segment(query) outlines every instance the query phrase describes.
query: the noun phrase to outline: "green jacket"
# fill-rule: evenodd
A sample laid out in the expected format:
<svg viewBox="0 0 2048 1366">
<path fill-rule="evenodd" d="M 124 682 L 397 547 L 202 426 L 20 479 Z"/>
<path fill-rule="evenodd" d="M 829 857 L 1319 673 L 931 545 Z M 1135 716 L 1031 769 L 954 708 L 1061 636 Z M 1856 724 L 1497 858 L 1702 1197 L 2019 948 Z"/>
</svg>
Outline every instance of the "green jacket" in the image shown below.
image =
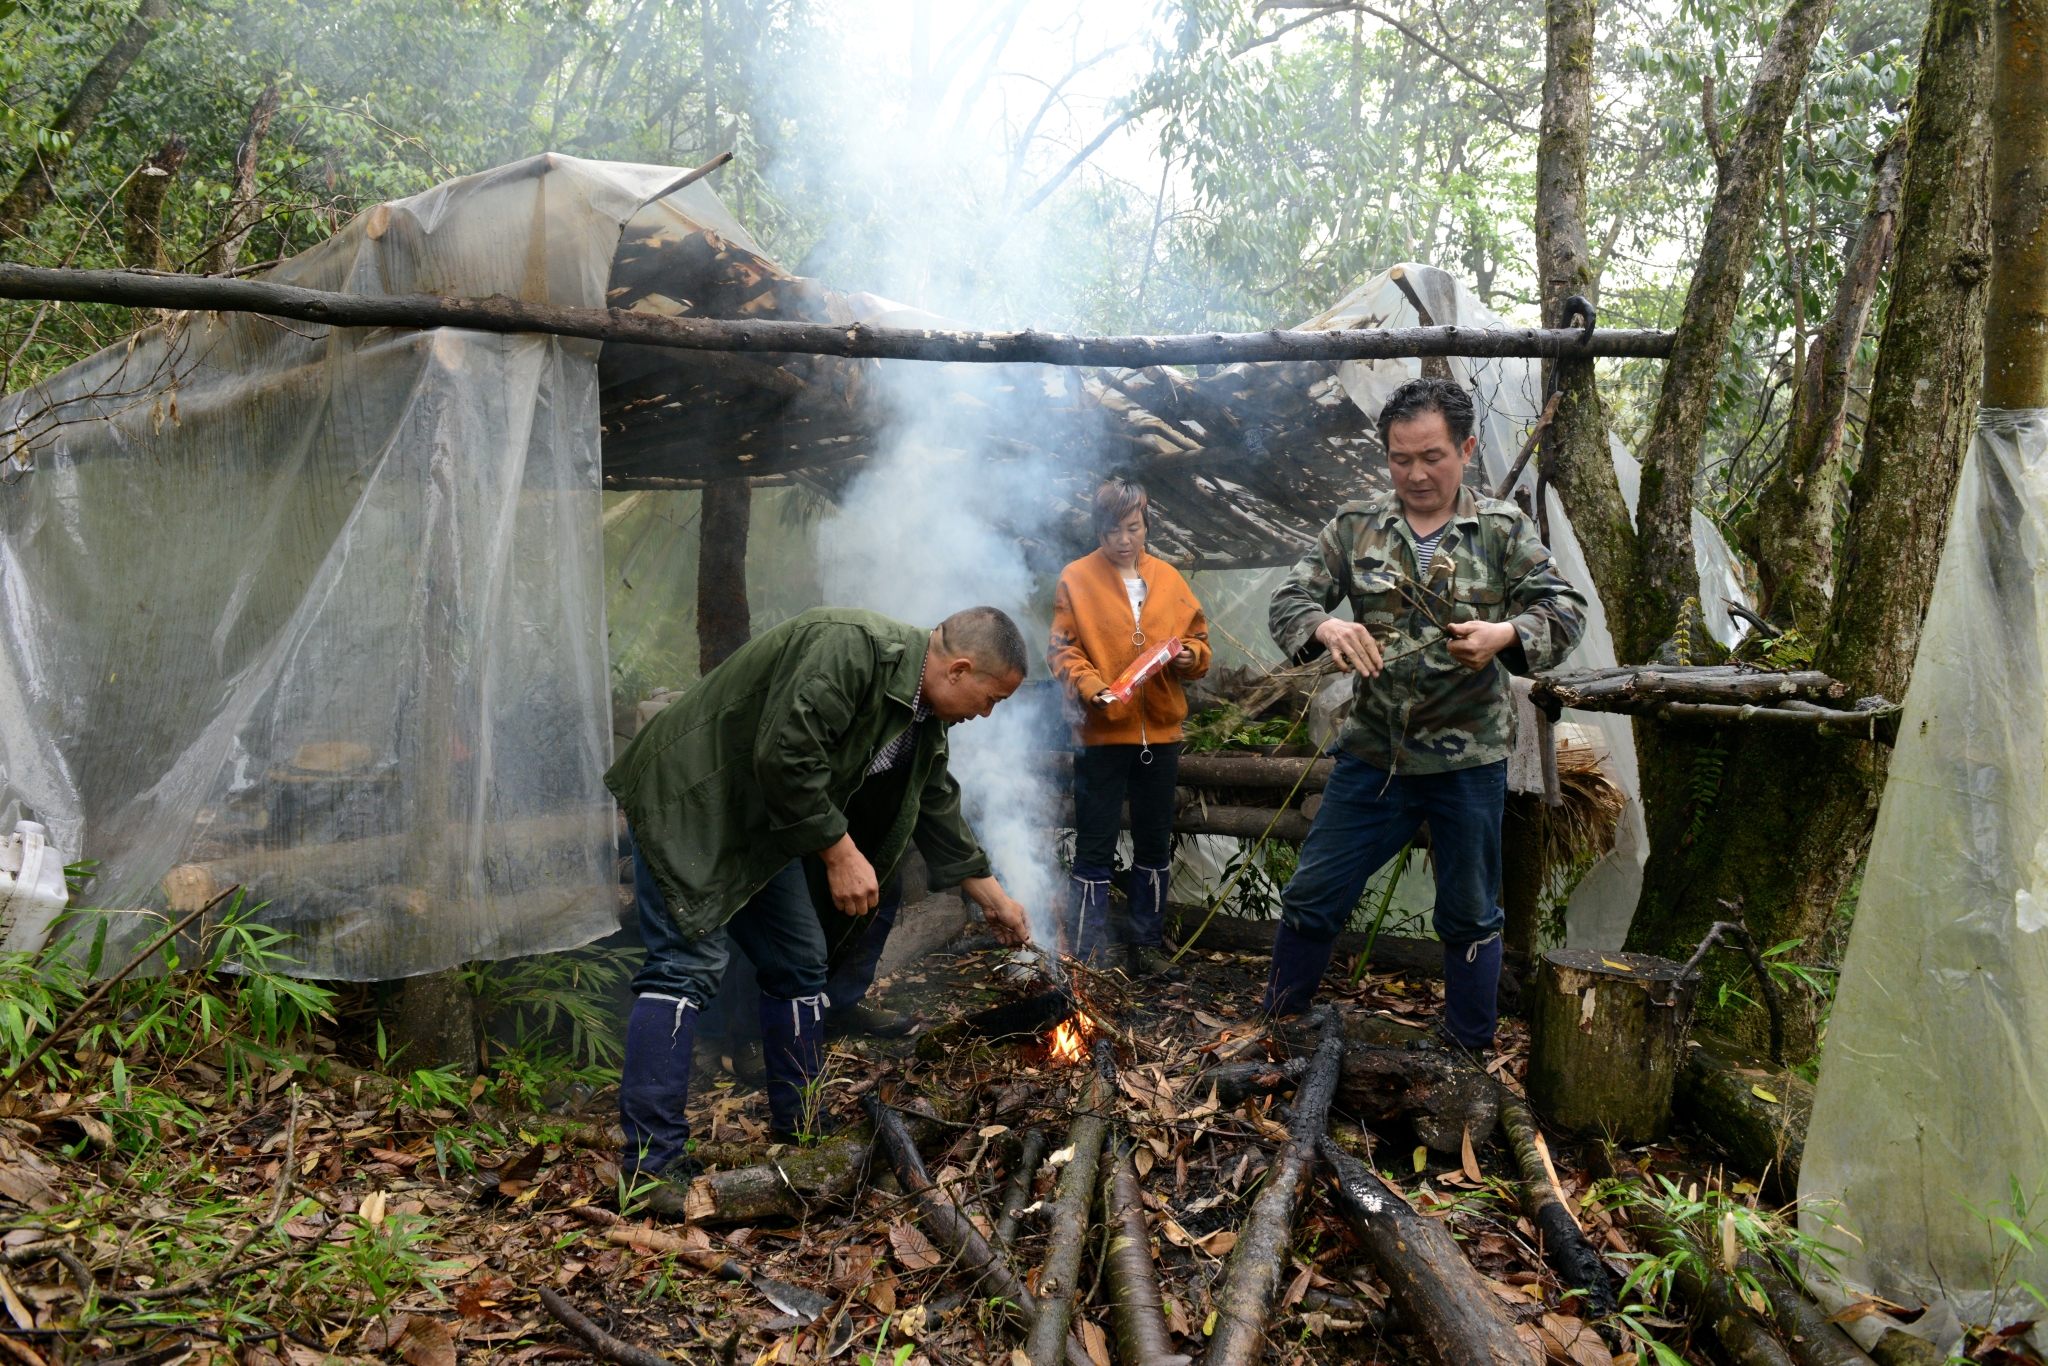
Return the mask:
<svg viewBox="0 0 2048 1366">
<path fill-rule="evenodd" d="M 1530 518 L 1511 503 L 1476 496 L 1464 489 L 1433 558 L 1426 583 L 1418 583 L 1414 537 L 1393 491 L 1343 506 L 1272 598 L 1268 623 L 1275 643 L 1296 663 L 1326 652 L 1312 634 L 1341 601 L 1350 601 L 1354 620 L 1370 628 L 1387 662 L 1377 679 L 1355 681 L 1355 700 L 1339 742 L 1356 757 L 1386 771 L 1419 774 L 1441 773 L 1506 760 L 1516 740 L 1509 674 L 1539 672 L 1559 665 L 1584 632 L 1587 604 L 1582 594 L 1562 577 Z M 1438 623 L 1512 621 L 1518 640 L 1476 673 L 1453 660 Z"/>
<path fill-rule="evenodd" d="M 876 754 L 911 723 L 930 633 L 864 610 L 817 609 L 802 614 L 753 639 L 647 724 L 610 768 L 605 779 L 627 816 L 635 841 L 682 932 L 699 938 L 720 927 L 792 859 L 821 852 L 849 831 L 848 811 Z M 942 887 L 989 873 L 989 863 L 962 814 L 959 788 L 948 771 L 946 726 L 934 716 L 921 725 L 899 807 L 866 855 L 885 884 L 914 838 L 928 865 L 931 886 Z"/>
</svg>

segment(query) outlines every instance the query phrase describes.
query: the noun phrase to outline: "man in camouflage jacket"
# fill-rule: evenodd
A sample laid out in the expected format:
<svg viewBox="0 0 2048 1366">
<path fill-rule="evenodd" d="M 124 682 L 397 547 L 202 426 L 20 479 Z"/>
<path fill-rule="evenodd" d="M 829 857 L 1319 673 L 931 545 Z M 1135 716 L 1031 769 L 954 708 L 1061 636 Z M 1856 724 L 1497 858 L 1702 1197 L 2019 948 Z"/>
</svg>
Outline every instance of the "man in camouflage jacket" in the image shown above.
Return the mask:
<svg viewBox="0 0 2048 1366">
<path fill-rule="evenodd" d="M 1512 504 L 1474 495 L 1462 482 L 1476 447 L 1471 396 L 1449 379 L 1423 378 L 1397 388 L 1379 417 L 1394 491 L 1344 506 L 1272 598 L 1269 623 L 1275 642 L 1297 663 L 1328 651 L 1356 676 L 1353 709 L 1336 746 L 1337 762 L 1284 899 L 1264 1008 L 1281 1016 L 1305 1009 L 1370 874 L 1387 863 L 1428 821 L 1436 880 L 1435 928 L 1445 950 L 1445 1033 L 1474 1049 L 1492 1042 L 1501 959 L 1500 844 L 1508 758 L 1516 738 L 1509 676 L 1558 666 L 1583 633 L 1586 601 L 1558 572 L 1531 519 Z M 1342 599 L 1351 603 L 1352 622 L 1330 615 Z"/>
</svg>

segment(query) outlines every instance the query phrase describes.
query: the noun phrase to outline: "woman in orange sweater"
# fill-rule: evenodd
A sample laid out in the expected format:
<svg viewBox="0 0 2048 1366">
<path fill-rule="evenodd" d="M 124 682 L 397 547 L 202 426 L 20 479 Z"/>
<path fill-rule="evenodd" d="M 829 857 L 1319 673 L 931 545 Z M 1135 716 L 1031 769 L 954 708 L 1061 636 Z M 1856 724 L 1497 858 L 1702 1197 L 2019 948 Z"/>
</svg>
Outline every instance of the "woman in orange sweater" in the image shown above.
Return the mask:
<svg viewBox="0 0 2048 1366">
<path fill-rule="evenodd" d="M 1065 566 L 1057 586 L 1048 664 L 1078 707 L 1073 783 L 1076 835 L 1071 895 L 1061 926 L 1068 952 L 1087 962 L 1106 948 L 1108 896 L 1123 806 L 1129 802 L 1134 849 L 1127 960 L 1132 976 L 1183 976 L 1162 951 L 1165 901 L 1170 871 L 1171 819 L 1187 701 L 1180 680 L 1204 676 L 1211 662 L 1205 615 L 1189 587 L 1174 567 L 1145 553 L 1149 505 L 1143 487 L 1112 477 L 1095 494 L 1093 520 L 1101 548 Z M 1143 683 L 1129 703 L 1108 695 L 1110 684 L 1141 654 L 1177 636 L 1183 646 L 1166 668 Z"/>
</svg>

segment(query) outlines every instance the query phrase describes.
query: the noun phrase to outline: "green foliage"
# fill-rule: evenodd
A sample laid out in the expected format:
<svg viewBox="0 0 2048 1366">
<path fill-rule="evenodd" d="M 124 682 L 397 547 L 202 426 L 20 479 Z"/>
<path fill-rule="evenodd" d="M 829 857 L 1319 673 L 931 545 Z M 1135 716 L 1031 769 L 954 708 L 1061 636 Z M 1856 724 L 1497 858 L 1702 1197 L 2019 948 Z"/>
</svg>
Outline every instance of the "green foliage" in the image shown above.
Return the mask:
<svg viewBox="0 0 2048 1366">
<path fill-rule="evenodd" d="M 115 1102 L 109 1113 L 119 1148 L 137 1154 L 201 1123 L 201 1112 L 178 1095 L 150 1084 L 159 1073 L 200 1062 L 217 1073 L 229 1093 L 303 1064 L 308 1038 L 319 1021 L 331 1018 L 333 995 L 318 984 L 288 975 L 295 966 L 284 934 L 250 919 L 264 906 L 245 906 L 239 895 L 198 936 L 192 961 L 183 960 L 174 941 L 160 956 L 161 971 L 118 983 L 84 1025 L 74 1046 L 50 1049 L 37 1066 L 50 1085 L 78 1091 L 107 1090 Z M 130 913 L 75 911 L 61 921 L 44 951 L 0 955 L 0 1065 L 12 1072 L 91 993 L 94 977 L 115 966 L 105 954 L 111 927 Z M 79 935 L 89 925 L 92 934 L 81 962 L 72 956 Z"/>
<path fill-rule="evenodd" d="M 1204 753 L 1233 748 L 1261 748 L 1295 743 L 1307 739 L 1304 719 L 1279 717 L 1260 722 L 1249 721 L 1241 707 L 1233 702 L 1193 714 L 1184 724 L 1185 753 Z"/>
<path fill-rule="evenodd" d="M 1713 739 L 1695 750 L 1689 770 L 1689 796 L 1692 814 L 1684 840 L 1689 844 L 1705 831 L 1709 815 L 1718 798 L 1728 752 L 1717 733 Z"/>
<path fill-rule="evenodd" d="M 1803 636 L 1795 629 L 1787 629 L 1780 635 L 1762 643 L 1755 661 L 1768 669 L 1795 670 L 1810 668 L 1814 659 L 1815 642 Z"/>
<path fill-rule="evenodd" d="M 2035 1308 L 2024 1311 L 2038 1318 L 2040 1311 L 2048 1311 L 2048 1296 L 2032 1283 L 2014 1274 L 2020 1257 L 2037 1258 L 2043 1246 L 2048 1246 L 2048 1184 L 2041 1185 L 2030 1197 L 2016 1175 L 2008 1174 L 2008 1200 L 1981 1207 L 1965 1199 L 1960 1201 L 1985 1227 L 1989 1247 L 1991 1303 L 1984 1328 L 2001 1327 L 2008 1311 L 2005 1305 L 2015 1289 L 2024 1292 Z"/>
<path fill-rule="evenodd" d="M 1694 1184 L 1689 1190 L 1659 1175 L 1653 1192 L 1625 1179 L 1600 1183 L 1593 1193 L 1602 1203 L 1642 1212 L 1684 1233 L 1693 1246 L 1658 1255 L 1648 1253 L 1610 1254 L 1633 1265 L 1617 1295 L 1622 1307 L 1612 1322 L 1664 1366 L 1683 1366 L 1683 1358 L 1656 1337 L 1653 1315 L 1680 1313 L 1672 1295 L 1682 1273 L 1728 1275 L 1740 1295 L 1768 1318 L 1768 1302 L 1753 1272 L 1739 1263 L 1741 1253 L 1753 1253 L 1796 1280 L 1803 1275 L 1802 1265 L 1833 1269 L 1842 1251 L 1799 1231 L 1796 1206 L 1782 1209 L 1754 1206 L 1740 1196 Z"/>
<path fill-rule="evenodd" d="M 566 1028 L 569 1035 L 568 1060 L 590 1067 L 615 1068 L 622 1057 L 623 1043 L 617 1032 L 612 1007 L 615 992 L 636 967 L 640 955 L 636 950 L 595 948 L 489 963 L 470 964 L 462 970 L 465 983 L 478 999 L 482 1017 L 512 1030 L 515 1039 L 510 1051 L 529 1056 L 544 1050 L 544 1043 Z"/>
</svg>

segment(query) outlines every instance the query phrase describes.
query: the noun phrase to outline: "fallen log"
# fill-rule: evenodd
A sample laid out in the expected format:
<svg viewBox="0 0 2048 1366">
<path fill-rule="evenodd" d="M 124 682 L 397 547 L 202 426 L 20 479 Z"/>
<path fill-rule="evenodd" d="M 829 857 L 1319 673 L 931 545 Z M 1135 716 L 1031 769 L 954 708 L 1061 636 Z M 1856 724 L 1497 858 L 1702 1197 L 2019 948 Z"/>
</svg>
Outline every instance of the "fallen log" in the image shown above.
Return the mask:
<svg viewBox="0 0 2048 1366">
<path fill-rule="evenodd" d="M 1299 758 L 1225 752 L 1180 755 L 1176 774 L 1178 787 L 1215 790 L 1251 789 L 1308 794 L 1324 790 L 1336 764 L 1333 759 Z M 1068 751 L 1046 751 L 1039 762 L 1058 786 L 1065 787 L 1072 778 L 1072 754 Z"/>
<path fill-rule="evenodd" d="M 1674 1100 L 1674 1115 L 1700 1131 L 1724 1153 L 1732 1170 L 1758 1181 L 1776 1198 L 1790 1200 L 1796 1196 L 1805 1138 L 1813 1102 L 1813 1087 L 1797 1074 L 1755 1058 L 1729 1039 L 1696 1031 L 1678 1078 Z"/>
<path fill-rule="evenodd" d="M 1703 1248 L 1679 1226 L 1663 1218 L 1654 1203 L 1640 1200 L 1629 1207 L 1629 1224 L 1648 1249 L 1671 1260 L 1676 1288 L 1714 1334 L 1729 1358 L 1740 1366 L 1793 1366 L 1791 1354 L 1772 1328 L 1746 1305 L 1733 1279 L 1721 1271 Z M 1656 1194 L 1647 1177 L 1617 1150 L 1603 1147 L 1606 1163 L 1613 1175 L 1629 1180 L 1646 1194 Z"/>
<path fill-rule="evenodd" d="M 671 1362 L 649 1350 L 613 1336 L 575 1309 L 563 1295 L 543 1285 L 539 1291 L 540 1300 L 550 1313 L 588 1347 L 593 1356 L 620 1366 L 674 1366 Z"/>
<path fill-rule="evenodd" d="M 1296 1095 L 1289 1121 L 1289 1139 L 1278 1153 L 1232 1251 L 1217 1300 L 1217 1320 L 1206 1360 L 1207 1366 L 1254 1366 L 1264 1350 L 1269 1318 L 1292 1237 L 1302 1187 L 1312 1173 L 1320 1140 L 1324 1138 L 1343 1053 L 1341 1025 L 1334 1011 L 1325 1007 L 1321 1013 L 1321 1040 Z"/>
<path fill-rule="evenodd" d="M 1388 1285 L 1390 1296 L 1417 1343 L 1437 1366 L 1536 1366 L 1543 1354 L 1521 1339 L 1499 1298 L 1481 1281 L 1442 1222 L 1417 1216 L 1402 1196 L 1384 1184 L 1368 1167 L 1325 1137 L 1320 1152 L 1332 1169 L 1332 1197 L 1339 1211 Z"/>
<path fill-rule="evenodd" d="M 1007 1250 L 1014 1244 L 1024 1209 L 1031 1204 L 1035 1174 L 1045 1155 L 1047 1143 L 1045 1131 L 1035 1126 L 1023 1135 L 1018 1163 L 1006 1185 L 1002 1208 L 994 1229 L 996 1245 Z"/>
<path fill-rule="evenodd" d="M 873 1139 L 865 1132 L 849 1132 L 833 1137 L 813 1148 L 798 1148 L 752 1166 L 703 1174 L 693 1179 L 685 1198 L 685 1214 L 689 1222 L 711 1224 L 752 1224 L 777 1219 L 803 1219 L 815 1204 L 846 1199 L 854 1194 L 867 1167 Z M 933 1117 L 913 1115 L 907 1123 L 915 1143 L 929 1142 L 943 1130 L 941 1120 L 960 1117 L 951 1114 Z M 957 1102 L 961 1116 L 966 1113 L 965 1100 Z"/>
<path fill-rule="evenodd" d="M 875 1131 L 874 1144 L 896 1176 L 905 1194 L 915 1199 L 921 1221 L 939 1247 L 953 1257 L 973 1278 L 972 1285 L 982 1288 L 1020 1322 L 1028 1325 L 1034 1317 L 1033 1298 L 1004 1256 L 992 1249 L 964 1212 L 930 1181 L 914 1140 L 901 1114 L 881 1102 L 872 1090 L 861 1099 Z"/>
<path fill-rule="evenodd" d="M 971 1013 L 927 1031 L 918 1037 L 917 1054 L 926 1061 L 940 1062 L 965 1041 L 976 1037 L 994 1043 L 1024 1038 L 1035 1038 L 1048 1034 L 1056 1023 L 1076 1013 L 1077 1007 L 1073 997 L 1063 989 L 1053 987 L 1030 996 Z"/>
<path fill-rule="evenodd" d="M 1313 821 L 1311 815 L 1301 810 L 1283 809 L 1277 804 L 1269 806 L 1204 803 L 1192 789 L 1178 788 L 1170 830 L 1176 834 L 1205 834 L 1244 839 L 1268 838 L 1297 843 L 1306 838 Z M 1064 801 L 1053 817 L 1058 829 L 1072 829 L 1075 819 L 1072 801 Z M 1127 804 L 1121 814 L 1121 828 L 1132 828 Z"/>
<path fill-rule="evenodd" d="M 1166 930 L 1177 944 L 1186 945 L 1192 940 L 1197 951 L 1222 951 L 1271 956 L 1278 920 L 1251 920 L 1218 912 L 1211 917 L 1204 907 L 1174 904 L 1168 906 Z M 1440 941 L 1382 934 L 1375 938 L 1363 933 L 1343 932 L 1333 941 L 1333 965 L 1372 948 L 1370 964 L 1373 971 L 1439 979 L 1443 976 L 1442 947 Z M 1522 990 L 1519 978 L 1504 964 L 1498 996 L 1504 1014 L 1514 1011 Z"/>
<path fill-rule="evenodd" d="M 1129 1366 L 1188 1366 L 1191 1357 L 1174 1352 L 1166 1324 L 1156 1268 L 1150 1251 L 1150 1236 L 1145 1217 L 1141 1186 L 1128 1152 L 1119 1149 L 1100 1165 L 1100 1197 L 1106 1229 L 1105 1277 L 1109 1290 L 1119 1359 Z"/>
<path fill-rule="evenodd" d="M 1743 1252 L 1737 1264 L 1756 1280 L 1771 1308 L 1773 1321 L 1798 1366 L 1876 1366 L 1874 1360 L 1776 1267 L 1752 1252 Z"/>
<path fill-rule="evenodd" d="M 1047 1254 L 1037 1282 L 1038 1313 L 1025 1350 L 1033 1366 L 1051 1366 L 1059 1359 L 1070 1326 L 1095 1189 L 1098 1162 L 1108 1127 L 1109 1106 L 1113 1096 L 1113 1055 L 1108 1039 L 1097 1039 L 1094 1051 L 1094 1070 L 1090 1080 L 1085 1108 L 1079 1110 L 1069 1133 L 1068 1158 L 1061 1171 Z"/>
<path fill-rule="evenodd" d="M 1557 1187 L 1540 1133 L 1526 1103 L 1504 1086 L 1498 1088 L 1499 1122 L 1520 1170 L 1519 1196 L 1522 1212 L 1537 1233 L 1539 1251 L 1567 1287 L 1584 1295 L 1580 1315 L 1596 1328 L 1612 1349 L 1620 1350 L 1619 1335 L 1604 1322 L 1618 1310 L 1617 1298 L 1603 1258 L 1591 1247 Z"/>
<path fill-rule="evenodd" d="M 975 1286 L 986 1286 L 1010 1318 L 1029 1333 L 1041 1319 L 1041 1308 L 1003 1252 L 993 1249 L 948 1195 L 933 1184 L 899 1111 L 881 1104 L 871 1091 L 862 1101 L 876 1130 L 875 1142 L 905 1192 L 916 1199 L 921 1221 L 941 1249 L 976 1276 Z M 1066 1338 L 1063 1355 L 1067 1366 L 1094 1366 L 1083 1344 L 1070 1333 Z"/>
<path fill-rule="evenodd" d="M 1457 1153 L 1468 1130 L 1478 1141 L 1494 1129 L 1499 1101 L 1492 1080 L 1446 1050 L 1426 1046 L 1414 1048 L 1347 1042 L 1343 1047 L 1333 1109 L 1370 1126 L 1404 1121 L 1412 1125 L 1425 1145 L 1441 1153 Z M 1229 1064 L 1201 1074 L 1196 1084 L 1199 1093 L 1213 1093 L 1225 1109 L 1250 1098 L 1294 1088 L 1310 1067 L 1309 1058 L 1299 1055 L 1283 1063 L 1260 1060 Z"/>
<path fill-rule="evenodd" d="M 469 298 L 345 294 L 257 281 L 108 270 L 52 269 L 0 263 L 0 298 L 51 300 L 185 311 L 245 312 L 339 327 L 456 328 L 499 333 L 532 333 L 712 352 L 797 353 L 958 363 L 1029 363 L 1126 367 L 1275 361 L 1384 359 L 1411 356 L 1668 356 L 1672 343 L 1670 332 L 1620 330 L 1423 328 L 1192 334 L 1177 336 L 1074 336 L 1029 330 L 999 333 L 766 320 L 723 320 L 532 303 L 500 296 Z"/>
</svg>

